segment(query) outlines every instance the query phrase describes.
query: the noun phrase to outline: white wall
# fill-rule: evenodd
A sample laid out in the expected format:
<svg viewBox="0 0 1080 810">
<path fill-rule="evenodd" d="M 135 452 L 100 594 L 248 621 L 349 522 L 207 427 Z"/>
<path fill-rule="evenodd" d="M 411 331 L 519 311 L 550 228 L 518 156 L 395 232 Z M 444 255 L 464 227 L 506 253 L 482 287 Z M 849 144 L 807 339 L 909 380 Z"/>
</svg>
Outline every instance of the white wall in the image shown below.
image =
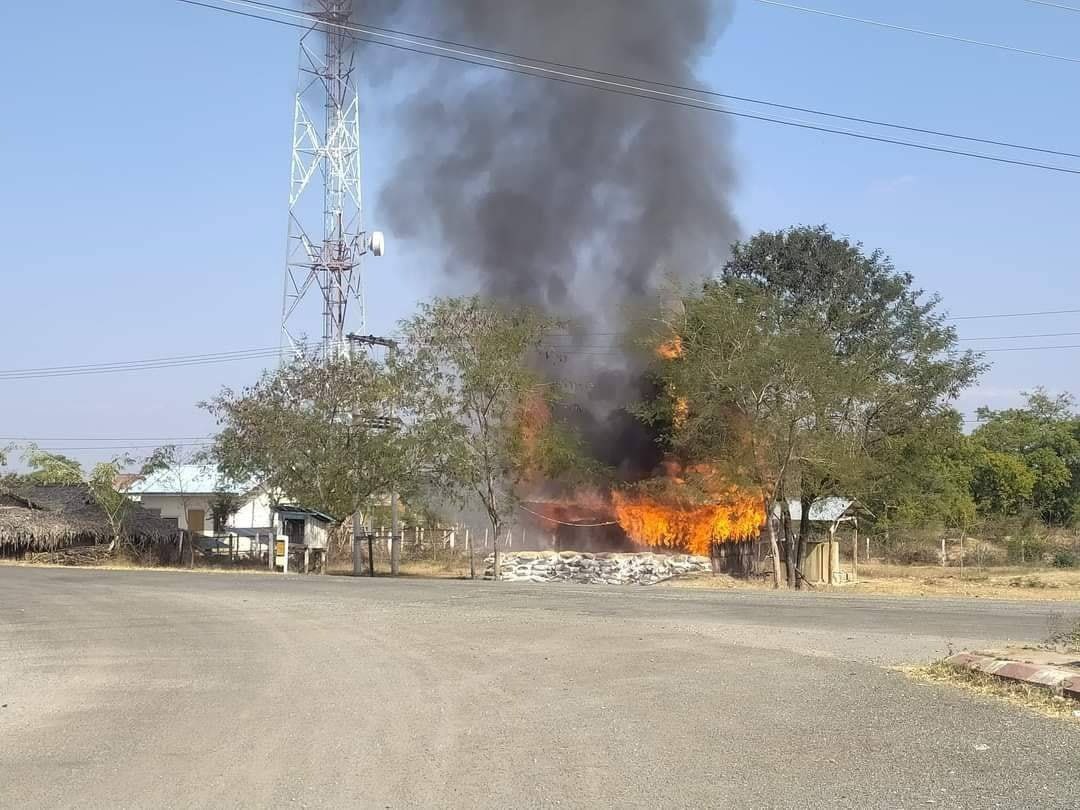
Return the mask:
<svg viewBox="0 0 1080 810">
<path fill-rule="evenodd" d="M 203 510 L 205 514 L 204 535 L 213 535 L 211 502 L 214 500 L 213 496 L 167 494 L 163 495 L 145 494 L 140 497 L 139 501 L 143 508 L 160 511 L 161 517 L 167 519 L 177 519 L 181 530 L 188 530 L 186 511 L 191 510 Z M 218 527 L 219 533 L 226 533 L 228 528 L 265 528 L 275 524 L 269 497 L 265 494 L 257 494 L 249 498 L 242 498 L 240 508 L 228 522 L 226 527 Z"/>
<path fill-rule="evenodd" d="M 177 519 L 180 530 L 187 530 L 187 510 L 203 510 L 205 514 L 204 533 L 210 534 L 212 529 L 212 516 L 210 506 L 210 496 L 187 495 L 182 498 L 178 495 L 142 495 L 139 500 L 140 505 L 146 509 L 159 511 L 162 518 L 169 519 Z"/>
<path fill-rule="evenodd" d="M 265 528 L 275 525 L 274 517 L 269 496 L 264 493 L 258 493 L 247 499 L 243 499 L 241 507 L 230 519 L 227 525 L 232 528 Z"/>
</svg>

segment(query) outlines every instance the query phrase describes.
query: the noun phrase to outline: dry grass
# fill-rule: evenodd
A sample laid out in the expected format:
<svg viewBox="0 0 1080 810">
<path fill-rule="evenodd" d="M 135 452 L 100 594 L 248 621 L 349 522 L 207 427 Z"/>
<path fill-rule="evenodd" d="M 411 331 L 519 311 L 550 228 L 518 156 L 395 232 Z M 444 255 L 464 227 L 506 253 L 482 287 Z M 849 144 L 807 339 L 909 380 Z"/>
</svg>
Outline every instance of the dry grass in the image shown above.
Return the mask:
<svg viewBox="0 0 1080 810">
<path fill-rule="evenodd" d="M 1080 600 L 1080 571 L 1070 570 L 1005 567 L 982 570 L 965 570 L 963 580 L 958 569 L 927 565 L 864 565 L 859 565 L 859 582 L 837 587 L 817 586 L 808 592 L 844 595 L 922 596 L 927 597 L 986 598 L 1021 600 L 1068 601 Z M 772 590 L 771 578 L 759 578 L 747 581 L 724 575 L 706 576 L 676 579 L 663 584 L 671 587 L 713 590 Z"/>
<path fill-rule="evenodd" d="M 22 567 L 68 569 L 85 569 L 114 571 L 183 572 L 233 574 L 269 575 L 271 572 L 264 567 L 234 567 L 226 565 L 213 565 L 199 564 L 193 569 L 186 565 L 178 566 L 170 566 L 148 565 L 125 559 L 116 559 L 103 564 L 87 565 L 70 565 L 55 563 L 30 562 L 11 560 L 0 560 L 0 567 Z"/>
<path fill-rule="evenodd" d="M 401 577 L 436 579 L 468 579 L 470 571 L 467 558 L 454 557 L 435 561 L 428 559 L 402 559 L 400 567 Z M 328 573 L 338 575 L 347 575 L 352 573 L 352 560 L 336 560 L 331 562 Z M 376 558 L 376 577 L 389 577 L 389 560 Z M 476 564 L 477 577 L 483 577 L 484 563 L 478 558 Z"/>
<path fill-rule="evenodd" d="M 1080 600 L 1080 571 L 1072 570 L 1001 567 L 990 569 L 966 569 L 962 579 L 958 568 L 927 565 L 859 565 L 859 582 L 839 589 L 847 593 L 873 594 L 878 595 L 959 597 L 1069 601 Z"/>
<path fill-rule="evenodd" d="M 940 661 L 927 666 L 904 668 L 900 670 L 912 680 L 949 686 L 983 698 L 1004 702 L 1030 710 L 1049 717 L 1080 723 L 1080 702 L 1055 695 L 1048 689 L 1025 683 L 1006 680 L 995 676 Z"/>
<path fill-rule="evenodd" d="M 736 578 L 725 574 L 716 575 L 706 574 L 704 575 L 674 578 L 660 583 L 660 586 L 690 589 L 711 590 L 774 590 L 771 579 L 756 578 L 749 580 Z"/>
</svg>

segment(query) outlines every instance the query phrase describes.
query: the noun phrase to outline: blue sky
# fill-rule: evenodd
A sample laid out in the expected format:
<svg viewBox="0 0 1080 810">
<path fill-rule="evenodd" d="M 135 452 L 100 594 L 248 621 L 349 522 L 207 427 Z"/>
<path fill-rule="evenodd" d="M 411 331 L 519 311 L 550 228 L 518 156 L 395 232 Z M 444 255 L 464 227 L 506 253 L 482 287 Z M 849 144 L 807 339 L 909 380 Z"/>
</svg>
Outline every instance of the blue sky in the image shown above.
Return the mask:
<svg viewBox="0 0 1080 810">
<path fill-rule="evenodd" d="M 54 1 L 46 16 L 35 3 L 4 3 L 0 9 L 0 65 L 6 90 L 0 134 L 4 169 L 2 369 L 140 359 L 278 345 L 292 105 L 296 74 L 296 30 L 158 0 Z M 739 119 L 733 124 L 740 183 L 733 203 L 744 234 L 800 223 L 820 223 L 887 252 L 955 315 L 1080 308 L 1072 230 L 1080 178 L 938 155 Z M 1080 115 L 1071 103 L 1080 65 L 926 39 L 738 0 L 734 19 L 700 73 L 703 81 L 723 92 L 1073 151 Z M 207 435 L 213 425 L 194 405 L 226 385 L 240 387 L 256 378 L 259 361 L 214 366 L 56 379 L 0 381 L 0 436 L 41 439 L 52 447 L 99 447 L 106 438 L 159 440 Z M 1079 57 L 1080 16 L 1016 0 L 873 2 L 805 0 L 814 7 Z M 389 232 L 390 256 L 368 265 L 369 330 L 388 331 L 417 301 L 437 291 L 426 246 L 402 242 Z M 1079 351 L 992 353 L 994 368 L 960 403 L 963 410 L 1015 403 L 1021 391 L 1041 384 L 1053 390 L 1080 390 L 1072 370 Z M 379 225 L 378 193 L 396 146 L 387 131 L 396 105 L 392 86 L 368 94 L 364 125 L 367 221 Z M 960 322 L 961 337 L 1080 331 L 1076 316 Z M 1003 346 L 1079 343 L 1074 338 L 975 344 Z M 70 452 L 88 462 L 113 455 L 108 449 Z M 671 115 L 705 115 L 673 108 Z"/>
</svg>

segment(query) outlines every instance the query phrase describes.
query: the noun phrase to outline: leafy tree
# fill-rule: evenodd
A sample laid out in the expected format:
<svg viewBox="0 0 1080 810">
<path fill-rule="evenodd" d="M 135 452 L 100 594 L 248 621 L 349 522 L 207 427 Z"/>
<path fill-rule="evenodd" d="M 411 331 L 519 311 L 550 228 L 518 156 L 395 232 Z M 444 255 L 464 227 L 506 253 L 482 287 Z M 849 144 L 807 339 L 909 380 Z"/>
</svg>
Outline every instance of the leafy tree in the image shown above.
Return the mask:
<svg viewBox="0 0 1080 810">
<path fill-rule="evenodd" d="M 209 460 L 205 452 L 187 452 L 182 448 L 175 445 L 166 445 L 155 450 L 145 461 L 140 470 L 140 474 L 145 477 L 157 473 L 164 472 L 168 473 L 170 488 L 179 495 L 181 512 L 186 521 L 189 512 L 189 497 L 191 493 L 194 475 L 189 471 L 192 466 L 206 464 Z M 189 528 L 186 534 L 188 542 L 188 568 L 195 568 L 195 537 Z M 184 541 L 185 533 L 179 534 L 178 563 L 182 563 L 184 555 Z"/>
<path fill-rule="evenodd" d="M 123 457 L 95 465 L 87 481 L 87 485 L 94 500 L 104 513 L 110 525 L 112 540 L 109 548 L 110 552 L 121 548 L 127 535 L 126 529 L 134 504 L 125 493 L 118 489 L 116 483 L 118 477 L 125 467 L 131 463 L 131 458 Z"/>
<path fill-rule="evenodd" d="M 83 483 L 84 477 L 81 465 L 73 459 L 58 453 L 52 453 L 30 444 L 24 452 L 24 460 L 30 470 L 21 476 L 20 480 L 29 485 L 70 485 Z"/>
<path fill-rule="evenodd" d="M 477 298 L 436 300 L 422 306 L 416 316 L 402 325 L 405 351 L 400 360 L 410 377 L 418 381 L 421 396 L 411 404 L 418 418 L 439 437 L 437 452 L 431 456 L 432 481 L 442 494 L 463 504 L 474 499 L 482 505 L 495 538 L 495 577 L 499 572 L 498 538 L 510 522 L 519 503 L 521 486 L 533 476 L 558 474 L 576 465 L 575 441 L 551 422 L 549 407 L 562 390 L 538 368 L 542 340 L 562 324 L 531 309 L 490 304 Z"/>
<path fill-rule="evenodd" d="M 933 527 L 961 528 L 973 525 L 976 507 L 972 492 L 975 460 L 977 453 L 963 432 L 961 415 L 952 409 L 933 416 L 907 434 L 887 440 L 877 458 L 862 497 L 872 516 L 874 527 L 888 537 L 893 529 L 908 530 Z"/>
<path fill-rule="evenodd" d="M 1015 455 L 982 449 L 977 457 L 972 486 L 972 490 L 978 504 L 984 511 L 1000 515 L 1016 515 L 1026 504 L 1030 503 L 1037 481 L 1037 474 L 1026 465 L 1023 459 Z"/>
<path fill-rule="evenodd" d="M 1064 525 L 1074 519 L 1080 506 L 1080 421 L 1075 412 L 1075 400 L 1068 394 L 1052 396 L 1042 389 L 1026 394 L 1026 407 L 996 411 L 983 407 L 977 412 L 982 424 L 972 435 L 973 442 L 985 451 L 980 465 L 978 499 L 983 510 L 1006 515 L 1016 515 L 1021 510 L 1030 508 L 1045 522 Z M 1011 456 L 1011 461 L 1005 461 L 1001 455 Z"/>
<path fill-rule="evenodd" d="M 867 255 L 861 246 L 834 236 L 822 227 L 802 227 L 758 236 L 734 247 L 720 278 L 686 300 L 684 318 L 674 325 L 682 356 L 660 366 L 674 396 L 684 398 L 683 438 L 687 451 L 740 459 L 742 469 L 758 469 L 751 477 L 768 497 L 780 502 L 789 583 L 797 586 L 813 501 L 828 495 L 860 495 L 891 446 L 943 412 L 949 402 L 982 371 L 974 354 L 956 350 L 956 334 L 937 310 L 938 301 L 913 288 L 911 275 L 898 272 L 880 250 Z M 794 495 L 802 500 L 802 523 L 796 533 L 791 526 L 786 503 Z"/>
<path fill-rule="evenodd" d="M 387 494 L 393 489 L 406 494 L 420 490 L 426 476 L 424 461 L 432 451 L 434 437 L 427 422 L 391 416 L 403 402 L 420 400 L 416 378 L 404 373 L 400 363 L 380 361 L 363 352 L 354 357 L 317 358 L 303 355 L 277 370 L 268 372 L 254 385 L 238 393 L 227 388 L 204 406 L 216 418 L 221 429 L 211 453 L 229 479 L 239 481 L 256 481 L 275 497 L 284 497 L 340 519 L 355 513 L 374 496 Z"/>
</svg>

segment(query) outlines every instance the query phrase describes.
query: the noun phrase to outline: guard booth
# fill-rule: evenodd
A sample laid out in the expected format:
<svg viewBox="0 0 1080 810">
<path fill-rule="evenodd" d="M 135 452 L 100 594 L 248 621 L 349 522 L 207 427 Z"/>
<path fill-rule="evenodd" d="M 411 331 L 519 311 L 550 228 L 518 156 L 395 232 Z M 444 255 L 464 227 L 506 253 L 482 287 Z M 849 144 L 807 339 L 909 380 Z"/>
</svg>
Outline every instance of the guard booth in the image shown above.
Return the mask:
<svg viewBox="0 0 1080 810">
<path fill-rule="evenodd" d="M 863 509 L 856 500 L 834 496 L 815 501 L 810 508 L 809 519 L 813 533 L 805 539 L 806 555 L 801 572 L 807 582 L 813 585 L 839 585 L 857 581 L 858 549 L 858 516 Z M 839 529 L 845 526 L 851 530 L 851 567 L 845 570 L 841 564 Z M 793 528 L 798 529 L 802 515 L 801 501 L 793 500 L 788 502 Z M 780 505 L 776 504 L 773 510 L 774 529 L 779 536 L 782 530 L 780 524 Z"/>
<path fill-rule="evenodd" d="M 271 568 L 287 573 L 291 572 L 308 573 L 315 570 L 325 574 L 330 525 L 334 518 L 321 512 L 296 505 L 280 505 L 274 510 L 276 537 L 274 552 L 271 556 Z"/>
</svg>

